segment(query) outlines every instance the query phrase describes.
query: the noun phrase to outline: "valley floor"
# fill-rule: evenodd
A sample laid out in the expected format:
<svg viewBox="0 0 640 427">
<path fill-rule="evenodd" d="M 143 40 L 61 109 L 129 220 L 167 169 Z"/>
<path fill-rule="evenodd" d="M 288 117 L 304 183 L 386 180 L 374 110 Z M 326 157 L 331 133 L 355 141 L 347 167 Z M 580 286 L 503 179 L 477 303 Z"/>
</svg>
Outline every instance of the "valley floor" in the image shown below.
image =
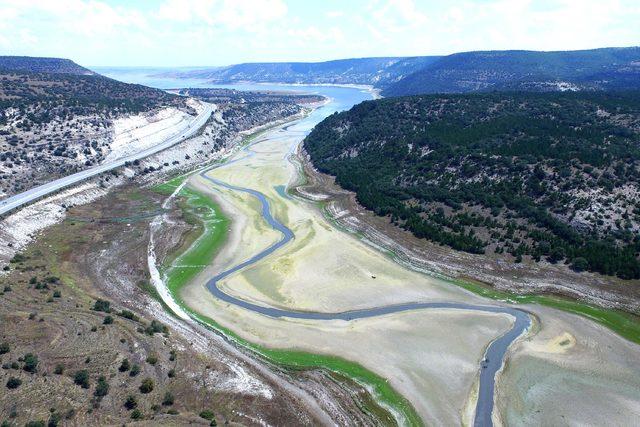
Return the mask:
<svg viewBox="0 0 640 427">
<path fill-rule="evenodd" d="M 410 401 L 426 424 L 469 424 L 473 418 L 480 363 L 487 345 L 511 327 L 512 319 L 506 315 L 446 310 L 418 311 L 350 321 L 321 321 L 266 317 L 218 300 L 204 286 L 214 274 L 247 259 L 281 238 L 261 218 L 258 201 L 248 195 L 214 185 L 195 174 L 187 186 L 213 198 L 231 222 L 227 241 L 215 258 L 195 279 L 176 291 L 174 295 L 188 307 L 243 339 L 266 347 L 338 356 L 361 365 L 388 380 L 391 386 Z M 335 227 L 316 203 L 292 197 L 282 192 L 282 186 L 295 186 L 300 180 L 298 167 L 288 159 L 302 139 L 303 131 L 294 126 L 271 131 L 226 165 L 211 171 L 208 175 L 228 184 L 255 189 L 266 195 L 274 215 L 294 232 L 296 239 L 269 256 L 222 281 L 219 288 L 235 297 L 260 305 L 315 312 L 331 312 L 418 301 L 446 301 L 502 305 L 507 303 L 484 299 L 448 281 L 407 269 L 356 236 Z M 586 420 L 585 406 L 597 404 L 598 416 L 620 425 L 629 425 L 633 415 L 640 413 L 639 347 L 586 318 L 537 305 L 521 305 L 536 320 L 529 332 L 510 349 L 505 368 L 499 375 L 495 421 L 528 420 L 527 424 L 561 423 L 563 419 Z M 507 404 L 504 396 L 521 403 L 517 405 Z"/>
</svg>

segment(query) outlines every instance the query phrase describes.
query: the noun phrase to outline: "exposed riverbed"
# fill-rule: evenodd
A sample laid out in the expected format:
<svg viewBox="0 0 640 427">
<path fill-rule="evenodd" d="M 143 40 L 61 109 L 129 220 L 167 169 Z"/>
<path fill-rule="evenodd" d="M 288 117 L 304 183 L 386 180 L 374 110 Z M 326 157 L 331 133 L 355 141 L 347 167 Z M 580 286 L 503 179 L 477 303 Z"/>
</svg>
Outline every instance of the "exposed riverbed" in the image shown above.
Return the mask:
<svg viewBox="0 0 640 427">
<path fill-rule="evenodd" d="M 323 217 L 315 204 L 290 197 L 283 188 L 297 180 L 298 169 L 287 160 L 310 129 L 325 116 L 369 97 L 368 93 L 357 89 L 312 87 L 307 89 L 328 95 L 332 101 L 302 121 L 267 132 L 255 141 L 250 152 L 239 153 L 225 166 L 191 177 L 189 186 L 213 198 L 231 218 L 230 236 L 223 249 L 192 283 L 178 291 L 178 295 L 190 308 L 245 339 L 270 348 L 286 348 L 336 356 L 357 362 L 384 378 L 411 402 L 426 423 L 473 423 L 486 426 L 522 409 L 498 402 L 501 414 L 493 413 L 496 374 L 503 365 L 503 359 L 513 353 L 535 358 L 538 367 L 557 363 L 546 356 L 549 346 L 535 336 L 510 346 L 530 325 L 530 316 L 518 308 L 475 296 L 444 281 L 407 270 L 348 234 L 337 230 Z M 551 310 L 527 306 L 522 308 L 539 316 L 548 341 L 561 343 L 553 358 L 566 366 L 574 366 L 574 356 L 588 359 L 604 343 L 614 341 L 621 356 L 605 370 L 588 363 L 566 371 L 576 378 L 587 376 L 600 378 L 598 388 L 614 399 L 626 398 L 640 387 L 635 380 L 620 387 L 620 375 L 636 375 L 639 365 L 632 360 L 638 349 L 605 330 L 580 336 L 589 321 L 570 315 L 576 328 L 569 334 L 565 323 L 553 321 L 558 316 Z M 539 379 L 526 378 L 529 383 L 509 381 L 510 392 L 518 396 L 538 381 L 547 383 L 543 374 Z M 558 401 L 555 409 L 571 413 L 571 403 Z M 601 404 L 601 412 L 615 414 L 616 408 L 608 403 Z M 508 364 L 501 377 L 514 369 Z M 623 412 L 617 420 L 628 419 Z M 551 390 L 566 395 L 567 390 Z M 572 339 L 557 339 L 568 334 Z"/>
</svg>

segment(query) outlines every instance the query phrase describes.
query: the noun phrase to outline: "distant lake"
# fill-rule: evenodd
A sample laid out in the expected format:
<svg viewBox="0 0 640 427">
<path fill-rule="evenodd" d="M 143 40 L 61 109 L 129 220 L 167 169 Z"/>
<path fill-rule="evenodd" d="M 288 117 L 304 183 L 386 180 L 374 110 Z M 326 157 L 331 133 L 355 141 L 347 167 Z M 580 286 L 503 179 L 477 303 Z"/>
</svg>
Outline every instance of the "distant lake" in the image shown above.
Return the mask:
<svg viewBox="0 0 640 427">
<path fill-rule="evenodd" d="M 372 99 L 372 94 L 365 89 L 352 87 L 330 86 L 314 86 L 263 83 L 257 84 L 220 84 L 212 83 L 204 79 L 182 79 L 167 77 L 157 77 L 158 74 L 179 71 L 187 71 L 195 68 L 183 68 L 125 67 L 92 67 L 91 69 L 103 75 L 123 82 L 140 84 L 161 89 L 194 88 L 224 88 L 248 91 L 279 91 L 320 94 L 330 98 L 332 102 L 313 114 L 315 120 L 307 120 L 317 123 L 318 117 L 323 118 L 334 112 L 345 110 L 362 101 Z"/>
</svg>

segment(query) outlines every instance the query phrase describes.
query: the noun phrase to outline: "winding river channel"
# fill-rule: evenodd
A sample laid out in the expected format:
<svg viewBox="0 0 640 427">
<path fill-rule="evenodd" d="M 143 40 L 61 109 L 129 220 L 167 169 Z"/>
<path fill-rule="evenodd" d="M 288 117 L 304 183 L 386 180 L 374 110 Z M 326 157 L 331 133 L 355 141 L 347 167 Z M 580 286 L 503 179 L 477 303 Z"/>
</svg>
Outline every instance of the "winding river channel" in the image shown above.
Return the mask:
<svg viewBox="0 0 640 427">
<path fill-rule="evenodd" d="M 527 312 L 511 307 L 499 305 L 480 305 L 452 302 L 413 302 L 375 307 L 364 309 L 329 313 L 325 312 L 298 311 L 255 304 L 225 293 L 218 285 L 225 278 L 258 262 L 286 245 L 295 238 L 294 232 L 272 215 L 269 202 L 264 194 L 254 189 L 232 185 L 206 175 L 210 168 L 199 175 L 215 186 L 223 187 L 229 190 L 248 194 L 257 199 L 261 207 L 261 216 L 271 227 L 283 235 L 280 240 L 244 261 L 233 266 L 209 279 L 207 283 L 208 290 L 217 298 L 225 302 L 262 315 L 277 318 L 289 318 L 321 321 L 326 320 L 339 320 L 348 321 L 379 316 L 408 311 L 439 309 L 461 310 L 508 314 L 515 319 L 512 328 L 489 344 L 481 361 L 479 387 L 474 422 L 474 426 L 491 426 L 494 401 L 495 377 L 503 365 L 505 355 L 510 345 L 530 327 L 531 320 Z M 316 123 L 333 112 L 344 109 L 368 97 L 360 88 L 311 87 L 306 89 L 330 97 L 330 102 L 293 126 L 287 126 L 279 130 L 278 137 L 297 137 L 296 146 Z M 216 167 L 225 167 L 233 162 L 229 162 Z M 282 90 L 286 87 L 277 87 Z"/>
</svg>

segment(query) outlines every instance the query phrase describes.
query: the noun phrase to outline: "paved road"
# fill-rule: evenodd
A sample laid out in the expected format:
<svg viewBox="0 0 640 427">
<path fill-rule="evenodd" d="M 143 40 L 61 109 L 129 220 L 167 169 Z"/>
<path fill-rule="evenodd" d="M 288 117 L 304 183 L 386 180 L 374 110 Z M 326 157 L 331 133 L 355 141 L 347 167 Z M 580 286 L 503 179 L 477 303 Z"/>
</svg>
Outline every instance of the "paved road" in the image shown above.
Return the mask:
<svg viewBox="0 0 640 427">
<path fill-rule="evenodd" d="M 206 123 L 213 111 L 213 106 L 207 103 L 205 110 L 201 113 L 190 123 L 188 127 L 178 134 L 170 137 L 160 144 L 154 146 L 132 155 L 85 170 L 50 182 L 31 189 L 22 193 L 0 200 L 0 216 L 14 209 L 22 206 L 61 189 L 121 166 L 128 162 L 141 159 L 166 149 L 192 136 Z"/>
</svg>

